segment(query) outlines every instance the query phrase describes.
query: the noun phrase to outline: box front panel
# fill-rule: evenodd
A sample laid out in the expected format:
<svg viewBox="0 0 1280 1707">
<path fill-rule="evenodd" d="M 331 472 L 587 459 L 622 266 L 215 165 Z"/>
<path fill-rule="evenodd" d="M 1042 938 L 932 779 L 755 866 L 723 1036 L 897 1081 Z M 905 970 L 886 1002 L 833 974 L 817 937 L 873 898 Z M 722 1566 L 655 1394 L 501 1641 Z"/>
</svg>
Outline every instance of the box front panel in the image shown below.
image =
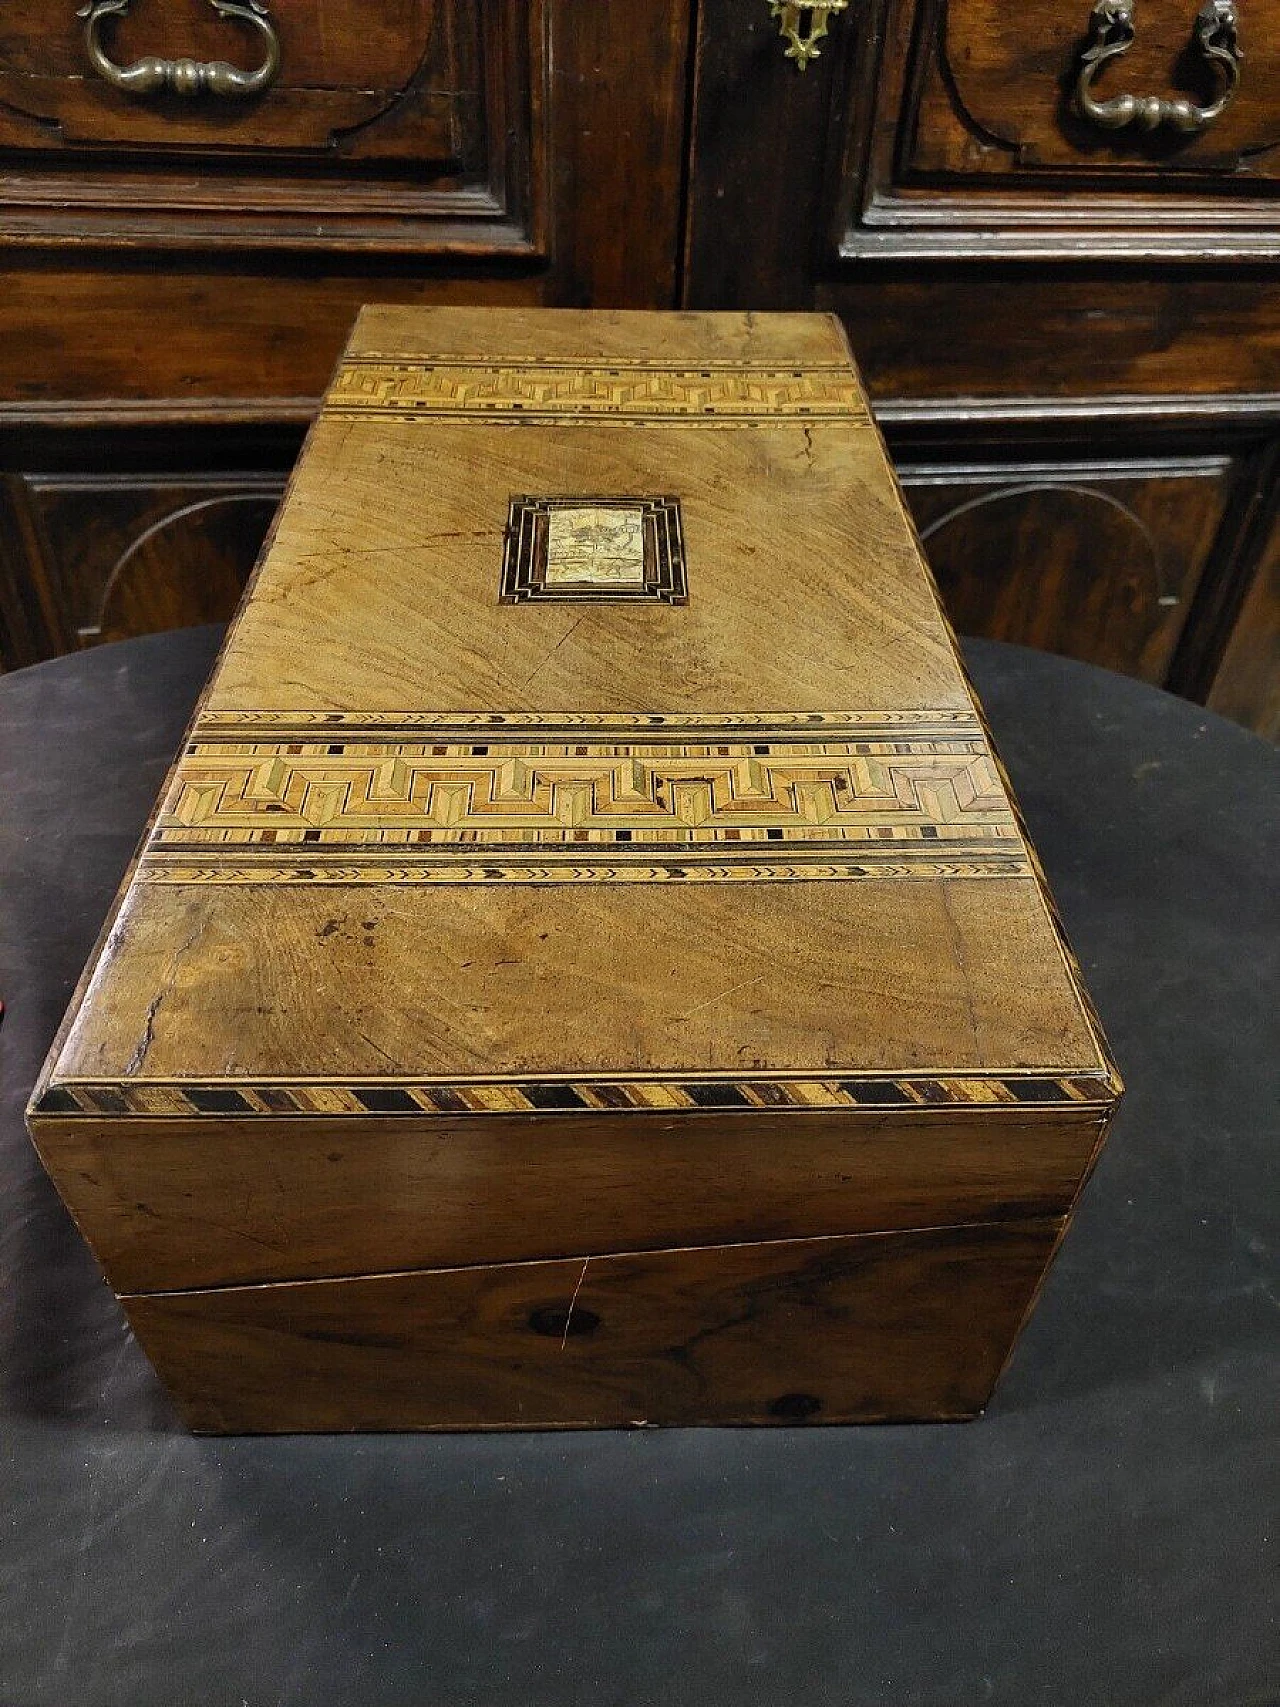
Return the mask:
<svg viewBox="0 0 1280 1707">
<path fill-rule="evenodd" d="M 519 1428 L 949 1419 L 971 1416 L 985 1404 L 1063 1224 L 1043 1220 L 899 1234 L 681 1250 L 124 1299 L 138 1336 L 195 1429 L 211 1432 Z"/>
<path fill-rule="evenodd" d="M 926 1110 L 908 1101 L 916 1083 L 884 1080 L 861 1082 L 862 1094 L 881 1098 L 880 1109 L 739 1113 L 702 1109 L 490 1115 L 431 1120 L 412 1114 L 281 1119 L 67 1119 L 40 1123 L 36 1136 L 53 1174 L 117 1291 L 140 1292 L 560 1257 L 585 1248 L 600 1252 L 866 1232 L 1067 1213 L 1104 1129 L 1098 1110 L 1036 1112 L 996 1081 L 971 1081 L 974 1093 L 990 1099 L 966 1108 Z M 703 1084 L 701 1095 L 729 1095 L 734 1087 Z M 370 1090 L 385 1104 L 409 1093 Z M 1037 1082 L 1010 1080 L 1024 1094 Z M 633 1085 L 632 1094 L 668 1088 Z M 570 1087 L 546 1089 L 564 1100 Z"/>
</svg>

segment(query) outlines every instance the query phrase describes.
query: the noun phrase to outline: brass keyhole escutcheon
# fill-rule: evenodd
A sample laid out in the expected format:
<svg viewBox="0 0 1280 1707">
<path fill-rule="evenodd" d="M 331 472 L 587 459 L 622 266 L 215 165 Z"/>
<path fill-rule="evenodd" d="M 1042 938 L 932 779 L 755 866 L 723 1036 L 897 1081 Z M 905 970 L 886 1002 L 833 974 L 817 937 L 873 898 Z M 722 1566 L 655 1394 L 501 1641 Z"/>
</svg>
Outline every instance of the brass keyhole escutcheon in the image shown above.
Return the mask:
<svg viewBox="0 0 1280 1707">
<path fill-rule="evenodd" d="M 771 16 L 777 21 L 780 36 L 786 41 L 785 57 L 794 61 L 799 71 L 805 70 L 810 60 L 820 56 L 819 42 L 827 35 L 832 17 L 848 8 L 849 0 L 768 0 Z"/>
</svg>

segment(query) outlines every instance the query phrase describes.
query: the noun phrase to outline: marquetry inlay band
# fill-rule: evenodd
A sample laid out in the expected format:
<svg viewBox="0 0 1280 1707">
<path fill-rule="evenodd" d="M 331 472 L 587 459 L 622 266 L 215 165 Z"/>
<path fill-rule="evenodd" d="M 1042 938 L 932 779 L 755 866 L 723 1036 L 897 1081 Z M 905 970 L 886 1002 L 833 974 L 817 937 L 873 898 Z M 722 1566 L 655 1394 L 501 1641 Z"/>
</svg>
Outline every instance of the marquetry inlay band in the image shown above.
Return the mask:
<svg viewBox="0 0 1280 1707">
<path fill-rule="evenodd" d="M 864 1109 L 882 1113 L 907 1113 L 962 1104 L 995 1108 L 1103 1104 L 1114 1101 L 1114 1082 L 1105 1074 L 1062 1075 L 1027 1072 L 937 1076 L 854 1075 L 817 1079 L 798 1076 L 749 1079 L 673 1078 L 554 1079 L 530 1082 L 498 1079 L 444 1082 L 382 1079 L 360 1083 L 304 1080 L 236 1081 L 141 1080 L 64 1082 L 45 1091 L 37 1107 L 40 1114 L 75 1116 L 136 1115 L 160 1118 L 365 1115 L 400 1116 L 558 1114 L 652 1111 L 727 1112 Z"/>
<path fill-rule="evenodd" d="M 366 714 L 274 713 L 205 716 L 195 728 L 154 825 L 138 876 L 150 883 L 413 883 L 742 881 L 1028 875 L 1031 869 L 1010 802 L 976 720 L 930 711 L 904 721 L 869 713 L 643 720 L 576 714 L 510 719 L 469 715 L 397 722 Z"/>
<path fill-rule="evenodd" d="M 270 709 L 249 711 L 212 708 L 200 713 L 197 734 L 203 739 L 239 739 L 244 728 L 268 729 L 279 738 L 315 738 L 315 731 L 353 731 L 365 733 L 411 729 L 590 730 L 604 732 L 691 729 L 716 732 L 770 727 L 792 731 L 855 728 L 864 736 L 908 734 L 922 738 L 981 737 L 983 727 L 975 713 L 962 710 L 853 710 L 742 712 L 633 712 L 447 711 L 407 709 L 380 711 Z"/>
<path fill-rule="evenodd" d="M 363 354 L 341 366 L 323 406 L 324 415 L 471 421 L 494 417 L 509 421 L 599 425 L 612 419 L 629 425 L 668 424 L 713 426 L 794 418 L 837 420 L 870 426 L 869 412 L 847 363 L 819 363 L 797 368 L 737 362 L 676 366 L 651 360 L 585 364 L 534 359 L 496 364 L 482 359 L 418 360 Z"/>
</svg>

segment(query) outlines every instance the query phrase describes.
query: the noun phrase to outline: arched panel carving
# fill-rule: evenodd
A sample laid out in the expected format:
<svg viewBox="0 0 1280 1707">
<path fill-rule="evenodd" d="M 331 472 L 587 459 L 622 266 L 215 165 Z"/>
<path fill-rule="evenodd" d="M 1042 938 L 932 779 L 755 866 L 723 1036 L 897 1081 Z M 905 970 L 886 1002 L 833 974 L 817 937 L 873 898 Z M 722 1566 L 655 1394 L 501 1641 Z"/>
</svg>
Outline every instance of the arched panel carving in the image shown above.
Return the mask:
<svg viewBox="0 0 1280 1707">
<path fill-rule="evenodd" d="M 902 479 L 951 620 L 964 632 L 1028 644 L 1162 681 L 1222 519 L 1234 474 L 1227 460 L 1201 459 L 1179 464 L 944 469 L 907 467 Z"/>
<path fill-rule="evenodd" d="M 96 628 L 81 630 L 81 642 L 117 640 L 140 634 L 228 619 L 235 609 L 275 511 L 279 493 L 247 491 L 202 498 L 179 506 L 144 529 L 129 545 L 112 568 L 101 602 Z"/>
<path fill-rule="evenodd" d="M 63 650 L 165 629 L 228 618 L 235 607 L 283 491 L 283 472 L 166 475 L 130 474 L 89 476 L 71 473 L 12 477 L 10 485 L 11 512 L 26 553 L 28 581 L 38 590 L 56 648 Z"/>
</svg>

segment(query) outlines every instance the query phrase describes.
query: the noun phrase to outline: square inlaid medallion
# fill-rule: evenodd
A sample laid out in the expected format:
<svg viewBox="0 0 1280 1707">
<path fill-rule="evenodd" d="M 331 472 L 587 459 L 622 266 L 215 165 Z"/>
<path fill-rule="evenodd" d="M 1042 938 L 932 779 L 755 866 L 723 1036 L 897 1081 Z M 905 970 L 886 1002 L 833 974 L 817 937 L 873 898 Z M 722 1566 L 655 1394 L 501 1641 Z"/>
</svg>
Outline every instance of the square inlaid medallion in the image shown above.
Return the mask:
<svg viewBox="0 0 1280 1707">
<path fill-rule="evenodd" d="M 522 496 L 511 499 L 501 576 L 500 602 L 521 602 L 533 599 L 619 601 L 647 600 L 674 604 L 687 602 L 687 585 L 679 502 L 674 497 L 629 497 L 593 496 L 545 498 Z"/>
</svg>

